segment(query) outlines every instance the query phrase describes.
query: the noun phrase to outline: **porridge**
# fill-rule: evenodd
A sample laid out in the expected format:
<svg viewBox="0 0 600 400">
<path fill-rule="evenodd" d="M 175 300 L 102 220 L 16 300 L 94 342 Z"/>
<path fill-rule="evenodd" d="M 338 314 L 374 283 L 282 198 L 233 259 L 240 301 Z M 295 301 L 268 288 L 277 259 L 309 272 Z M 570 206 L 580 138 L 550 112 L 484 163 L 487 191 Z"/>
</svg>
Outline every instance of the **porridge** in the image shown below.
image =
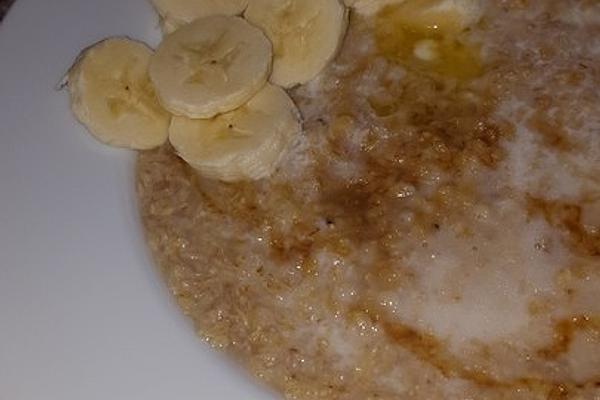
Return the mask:
<svg viewBox="0 0 600 400">
<path fill-rule="evenodd" d="M 600 20 L 600 4 L 593 0 L 485 0 L 480 21 L 468 30 L 453 29 L 452 19 L 445 21 L 449 28 L 433 31 L 415 29 L 394 4 L 370 17 L 353 14 L 340 55 L 315 80 L 290 92 L 303 116 L 304 132 L 295 140 L 273 177 L 251 182 L 225 183 L 201 177 L 167 145 L 140 154 L 137 167 L 137 191 L 148 243 L 180 307 L 194 322 L 200 336 L 242 362 L 256 376 L 291 399 L 600 399 Z"/>
</svg>

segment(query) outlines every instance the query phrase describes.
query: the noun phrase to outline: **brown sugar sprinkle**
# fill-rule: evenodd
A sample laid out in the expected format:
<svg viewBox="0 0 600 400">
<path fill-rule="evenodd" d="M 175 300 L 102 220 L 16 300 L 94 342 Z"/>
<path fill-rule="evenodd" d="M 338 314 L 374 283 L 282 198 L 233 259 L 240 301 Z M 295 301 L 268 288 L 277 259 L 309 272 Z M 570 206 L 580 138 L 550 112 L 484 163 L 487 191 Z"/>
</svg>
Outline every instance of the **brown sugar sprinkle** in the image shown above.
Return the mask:
<svg viewBox="0 0 600 400">
<path fill-rule="evenodd" d="M 550 225 L 560 229 L 564 232 L 566 240 L 573 249 L 584 255 L 595 257 L 600 257 L 600 234 L 596 232 L 588 232 L 583 225 L 582 220 L 582 205 L 550 200 L 528 196 L 527 201 L 528 213 L 533 216 L 538 215 L 543 216 Z"/>
<path fill-rule="evenodd" d="M 600 318 L 592 318 L 585 316 L 578 316 L 558 321 L 555 325 L 554 343 L 545 348 L 538 350 L 538 353 L 543 357 L 549 359 L 555 359 L 569 350 L 575 334 L 578 331 L 594 331 L 598 338 L 600 335 Z"/>
<path fill-rule="evenodd" d="M 419 332 L 413 328 L 396 323 L 383 323 L 384 329 L 389 338 L 399 345 L 408 349 L 413 352 L 420 358 L 431 364 L 442 373 L 445 377 L 458 377 L 472 381 L 483 386 L 508 386 L 512 385 L 499 382 L 488 376 L 483 372 L 471 370 L 465 367 L 461 362 L 451 355 L 445 350 L 445 345 L 439 341 L 439 339 L 431 335 Z"/>
<path fill-rule="evenodd" d="M 568 398 L 568 391 L 582 386 L 574 382 L 553 382 L 545 381 L 534 376 L 505 381 L 497 379 L 484 370 L 467 366 L 458 358 L 446 350 L 446 346 L 439 338 L 406 325 L 383 318 L 384 312 L 378 313 L 377 305 L 365 306 L 367 305 L 357 306 L 361 308 L 383 327 L 384 332 L 391 341 L 413 353 L 420 359 L 434 367 L 445 377 L 457 377 L 474 382 L 481 386 L 491 388 L 532 388 L 546 392 L 549 399 L 562 398 Z M 556 322 L 554 328 L 554 342 L 547 347 L 536 350 L 541 357 L 554 360 L 562 354 L 568 352 L 576 332 L 581 331 L 592 332 L 598 341 L 600 337 L 600 317 L 574 316 Z M 482 348 L 484 353 L 489 350 Z"/>
<path fill-rule="evenodd" d="M 530 117 L 527 123 L 528 128 L 533 132 L 539 135 L 542 141 L 550 148 L 562 152 L 567 152 L 576 150 L 576 146 L 569 140 L 566 132 L 560 121 L 553 120 L 539 113 L 537 113 Z"/>
<path fill-rule="evenodd" d="M 452 79 L 445 80 L 412 69 L 400 82 L 390 78 L 399 67 L 394 63 L 380 64 L 354 62 L 351 51 L 341 53 L 340 62 L 345 66 L 344 75 L 332 89 L 327 126 L 327 146 L 318 152 L 314 174 L 321 190 L 319 209 L 325 214 L 335 217 L 337 230 L 353 242 L 383 241 L 386 236 L 398 234 L 396 226 L 385 226 L 387 221 L 383 216 L 400 206 L 409 207 L 416 216 L 415 222 L 423 232 L 429 231 L 439 222 L 454 214 L 463 212 L 463 206 L 473 202 L 475 194 L 469 181 L 462 175 L 495 168 L 506 154 L 501 142 L 510 138 L 515 131 L 511 124 L 492 115 L 498 100 L 489 88 L 458 84 Z M 340 180 L 335 174 L 333 164 L 349 159 L 355 164 L 364 166 L 366 172 L 357 180 Z M 420 205 L 411 199 L 411 193 L 420 190 L 421 186 L 435 174 L 444 174 L 447 183 L 436 188 L 428 199 L 419 198 Z M 372 75 L 376 81 L 373 85 L 381 88 L 364 97 L 356 95 L 356 88 L 362 77 Z M 363 34 L 358 27 L 349 32 L 348 42 Z M 352 141 L 352 132 L 364 131 L 360 144 Z M 365 58 L 377 62 L 376 54 Z"/>
</svg>

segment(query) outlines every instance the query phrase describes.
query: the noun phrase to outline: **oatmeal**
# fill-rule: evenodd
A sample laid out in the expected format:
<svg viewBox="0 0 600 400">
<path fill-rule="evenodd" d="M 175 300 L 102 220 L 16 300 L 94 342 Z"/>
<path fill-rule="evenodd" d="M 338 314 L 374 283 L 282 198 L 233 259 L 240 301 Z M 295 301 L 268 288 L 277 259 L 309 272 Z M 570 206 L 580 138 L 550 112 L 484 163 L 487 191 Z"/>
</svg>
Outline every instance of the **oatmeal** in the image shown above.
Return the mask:
<svg viewBox="0 0 600 400">
<path fill-rule="evenodd" d="M 395 29 L 393 6 L 368 19 L 353 15 L 342 53 L 316 80 L 291 92 L 304 117 L 304 130 L 274 176 L 262 181 L 228 184 L 201 178 L 167 146 L 139 155 L 137 183 L 140 205 L 149 244 L 178 303 L 210 344 L 235 356 L 257 376 L 291 399 L 600 399 L 600 385 L 600 69 L 600 11 L 597 2 L 585 0 L 485 1 L 482 20 L 471 29 L 442 35 Z"/>
</svg>

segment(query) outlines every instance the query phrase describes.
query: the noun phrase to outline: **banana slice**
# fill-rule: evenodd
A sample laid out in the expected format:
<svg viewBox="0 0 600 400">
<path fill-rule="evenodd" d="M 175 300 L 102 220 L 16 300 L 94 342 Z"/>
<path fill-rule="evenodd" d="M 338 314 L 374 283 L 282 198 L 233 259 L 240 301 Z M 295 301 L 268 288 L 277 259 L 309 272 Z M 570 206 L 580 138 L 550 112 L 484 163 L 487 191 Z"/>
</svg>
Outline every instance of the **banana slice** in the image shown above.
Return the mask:
<svg viewBox="0 0 600 400">
<path fill-rule="evenodd" d="M 263 29 L 273 44 L 274 50 L 273 73 L 271 79 L 273 83 L 288 88 L 298 84 L 305 83 L 315 77 L 335 56 L 341 44 L 346 31 L 348 20 L 347 9 L 337 0 L 252 0 L 249 4 L 244 16 L 253 24 Z"/>
<path fill-rule="evenodd" d="M 258 180 L 269 176 L 274 172 L 293 139 L 302 132 L 300 114 L 294 103 L 284 90 L 268 83 L 258 94 L 242 107 L 232 112 L 220 115 L 211 120 L 195 120 L 184 117 L 174 117 L 171 124 L 169 140 L 179 155 L 203 176 L 228 182 L 247 180 Z"/>
<path fill-rule="evenodd" d="M 163 106 L 173 114 L 193 118 L 211 118 L 220 113 L 231 111 L 247 102 L 265 85 L 271 70 L 272 56 L 272 45 L 260 30 L 239 17 L 213 16 L 199 19 L 181 28 L 165 38 L 152 58 L 149 70 L 150 76 Z"/>
<path fill-rule="evenodd" d="M 221 15 L 230 16 L 239 15 L 244 11 L 248 4 L 248 0 L 152 0 L 152 3 L 163 20 L 163 32 L 167 33 L 171 33 L 182 26 L 192 22 L 196 19 L 216 15 Z"/>
<path fill-rule="evenodd" d="M 124 38 L 112 38 L 103 41 L 85 50 L 68 73 L 68 86 L 70 93 L 72 113 L 90 132 L 98 140 L 109 145 L 141 150 L 159 146 L 167 140 L 170 116 L 159 104 L 147 72 L 152 52 L 145 44 Z"/>
</svg>

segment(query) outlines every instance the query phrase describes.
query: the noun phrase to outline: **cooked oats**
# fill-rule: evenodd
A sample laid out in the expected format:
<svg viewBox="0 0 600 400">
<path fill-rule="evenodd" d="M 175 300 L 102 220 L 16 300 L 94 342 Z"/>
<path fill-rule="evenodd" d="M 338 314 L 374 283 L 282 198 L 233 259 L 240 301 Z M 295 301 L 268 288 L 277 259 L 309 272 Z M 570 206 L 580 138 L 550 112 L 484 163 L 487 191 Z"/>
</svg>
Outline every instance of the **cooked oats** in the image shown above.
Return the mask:
<svg viewBox="0 0 600 400">
<path fill-rule="evenodd" d="M 227 184 L 200 178 L 168 146 L 139 155 L 137 187 L 148 243 L 178 303 L 210 344 L 234 356 L 261 379 L 290 399 L 448 399 L 600 399 L 600 124 L 600 4 L 595 0 L 484 1 L 484 16 L 478 25 L 452 39 L 456 44 L 443 50 L 448 65 L 430 65 L 405 53 L 389 51 L 404 46 L 377 34 L 383 14 L 368 20 L 354 16 L 341 55 L 319 78 L 292 93 L 304 116 L 305 130 L 273 178 L 256 182 Z M 463 74 L 465 60 L 476 65 Z"/>
</svg>

